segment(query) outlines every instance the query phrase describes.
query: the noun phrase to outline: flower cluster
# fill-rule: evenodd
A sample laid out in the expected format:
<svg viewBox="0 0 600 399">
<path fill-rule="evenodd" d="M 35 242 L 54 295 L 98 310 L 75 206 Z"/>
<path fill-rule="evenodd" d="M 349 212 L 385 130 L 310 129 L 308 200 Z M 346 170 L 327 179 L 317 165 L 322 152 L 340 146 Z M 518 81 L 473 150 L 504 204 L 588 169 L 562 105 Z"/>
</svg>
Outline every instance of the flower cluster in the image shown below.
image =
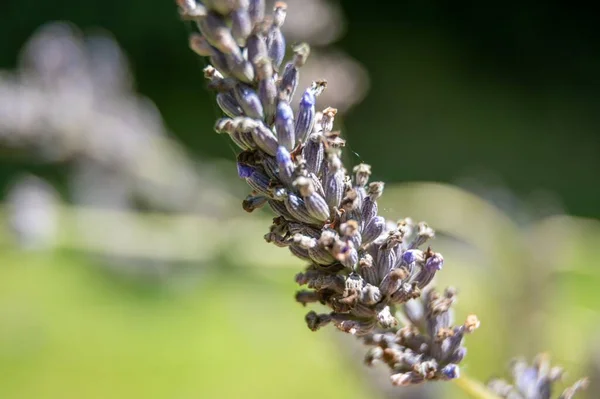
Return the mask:
<svg viewBox="0 0 600 399">
<path fill-rule="evenodd" d="M 190 46 L 197 54 L 209 58 L 211 65 L 203 70 L 211 88 L 216 92 L 216 101 L 226 116 L 216 122 L 215 131 L 228 135 L 241 150 L 237 158 L 238 176 L 246 180 L 252 191 L 242 203 L 248 213 L 267 204 L 277 216 L 264 239 L 289 251 L 309 264 L 306 270 L 296 276 L 297 283 L 308 288 L 297 293 L 296 300 L 304 305 L 317 302 L 330 307 L 330 312 L 321 314 L 311 311 L 306 316 L 307 325 L 312 331 L 331 324 L 343 331 L 363 338 L 378 349 L 370 355 L 373 360 L 379 358 L 386 362 L 394 373 L 392 380 L 398 386 L 430 381 L 458 378 L 458 364 L 464 356 L 463 335 L 479 326 L 474 315 L 463 326 L 451 328 L 450 306 L 455 298 L 451 290 L 442 297 L 430 290 L 425 297 L 421 314 L 408 316 L 410 323 L 399 331 L 396 308 L 420 297 L 444 262 L 443 256 L 430 248 L 420 249 L 435 234 L 426 223 L 415 224 L 408 218 L 393 223 L 378 215 L 377 201 L 384 189 L 383 182 L 369 182 L 371 167 L 365 164 L 356 165 L 350 173 L 342 163 L 341 154 L 346 142 L 333 127 L 337 110 L 331 107 L 318 111 L 315 102 L 327 85 L 325 81 L 315 81 L 294 101 L 300 71 L 311 51 L 305 43 L 293 46 L 293 59 L 283 65 L 287 45 L 281 30 L 287 11 L 286 3 L 276 2 L 272 15 L 265 15 L 264 1 L 258 0 L 212 0 L 199 3 L 194 0 L 178 0 L 182 18 L 196 22 L 199 32 L 190 35 Z"/>
<path fill-rule="evenodd" d="M 419 301 L 411 301 L 404 304 L 404 315 L 407 319 L 406 326 L 394 332 L 371 333 L 364 337 L 365 344 L 374 346 L 366 355 L 366 363 L 370 365 L 377 360 L 386 363 L 393 372 L 391 379 L 393 384 L 400 386 L 410 385 L 433 379 L 453 379 L 459 377 L 459 369 L 457 365 L 466 356 L 466 348 L 462 346 L 464 335 L 472 332 L 479 327 L 479 321 L 475 315 L 469 315 L 463 325 L 452 327 L 453 318 L 451 306 L 456 299 L 455 289 L 449 288 L 442 294 L 430 289 L 422 295 Z"/>
<path fill-rule="evenodd" d="M 526 361 L 522 359 L 517 359 L 512 362 L 511 367 L 514 382 L 514 386 L 502 379 L 493 379 L 488 384 L 488 388 L 493 392 L 502 398 L 519 399 L 550 399 L 553 391 L 553 384 L 561 380 L 564 374 L 564 370 L 557 366 L 551 367 L 549 356 L 545 354 L 541 354 L 536 357 L 533 365 L 528 365 Z M 571 386 L 565 389 L 558 398 L 561 399 L 570 399 L 574 397 L 576 393 L 585 389 L 588 384 L 588 380 L 584 378 L 577 381 Z"/>
</svg>

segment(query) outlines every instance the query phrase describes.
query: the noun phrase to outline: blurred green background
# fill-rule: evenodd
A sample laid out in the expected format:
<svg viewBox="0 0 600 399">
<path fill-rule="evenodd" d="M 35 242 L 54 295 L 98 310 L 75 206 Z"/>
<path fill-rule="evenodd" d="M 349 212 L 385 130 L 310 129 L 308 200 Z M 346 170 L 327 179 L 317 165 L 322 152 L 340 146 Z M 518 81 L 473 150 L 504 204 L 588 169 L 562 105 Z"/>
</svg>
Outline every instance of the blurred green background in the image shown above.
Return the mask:
<svg viewBox="0 0 600 399">
<path fill-rule="evenodd" d="M 102 164 L 99 181 L 88 177 L 79 154 L 49 160 L 32 151 L 0 142 L 0 190 L 2 197 L 0 243 L 0 398 L 216 398 L 319 397 L 338 398 L 395 397 L 427 398 L 467 396 L 451 384 L 437 384 L 418 390 L 390 390 L 381 378 L 368 373 L 361 363 L 362 348 L 352 346 L 331 328 L 313 334 L 304 325 L 305 310 L 293 302 L 293 276 L 303 265 L 262 240 L 271 218 L 267 212 L 248 215 L 238 208 L 246 189 L 235 177 L 234 153 L 226 138 L 211 132 L 219 113 L 201 75 L 204 64 L 187 47 L 188 27 L 180 21 L 172 1 L 59 1 L 37 2 L 4 0 L 0 7 L 0 70 L 19 70 L 21 49 L 37 30 L 50 21 L 69 21 L 86 33 L 109 32 L 127 55 L 135 82 L 134 91 L 154 102 L 169 133 L 149 146 L 157 151 L 137 157 L 132 173 Z M 343 15 L 345 34 L 324 48 L 346 52 L 367 69 L 370 85 L 365 97 L 340 117 L 351 163 L 366 162 L 373 166 L 374 179 L 388 182 L 380 207 L 387 217 L 426 220 L 439 232 L 434 246 L 447 260 L 437 285 L 454 285 L 460 290 L 457 321 L 475 311 L 483 327 L 467 339 L 468 354 L 463 372 L 483 381 L 502 373 L 511 357 L 547 351 L 568 370 L 567 383 L 587 374 L 593 379 L 587 397 L 599 398 L 600 328 L 600 222 L 600 123 L 599 102 L 600 33 L 592 10 L 569 4 L 521 2 L 490 4 L 411 2 L 370 5 L 361 1 L 332 2 Z M 50 218 L 51 234 L 41 228 L 42 245 L 26 246 L 28 231 L 15 230 L 15 203 L 11 203 L 11 187 L 26 172 L 47 180 L 55 191 L 51 207 L 29 216 L 35 220 Z M 165 200 L 184 171 L 198 189 Z M 76 175 L 88 183 L 89 198 L 73 188 Z M 121 193 L 135 184 L 136 193 Z"/>
</svg>

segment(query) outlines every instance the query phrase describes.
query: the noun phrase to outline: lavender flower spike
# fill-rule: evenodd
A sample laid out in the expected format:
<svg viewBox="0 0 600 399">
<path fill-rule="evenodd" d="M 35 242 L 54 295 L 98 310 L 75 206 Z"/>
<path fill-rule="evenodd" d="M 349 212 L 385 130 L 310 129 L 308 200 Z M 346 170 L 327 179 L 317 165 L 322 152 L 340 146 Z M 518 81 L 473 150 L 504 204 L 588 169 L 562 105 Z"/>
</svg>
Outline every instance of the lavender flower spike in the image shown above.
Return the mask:
<svg viewBox="0 0 600 399">
<path fill-rule="evenodd" d="M 533 365 L 529 365 L 522 359 L 514 359 L 511 365 L 514 382 L 514 385 L 502 379 L 492 379 L 488 384 L 488 388 L 494 393 L 502 398 L 521 398 L 544 399 L 550 399 L 554 384 L 562 379 L 564 372 L 562 368 L 557 366 L 551 367 L 548 354 L 541 354 L 536 357 Z M 577 381 L 561 393 L 558 399 L 569 399 L 574 398 L 575 394 L 586 389 L 588 385 L 588 379 L 584 378 Z"/>
<path fill-rule="evenodd" d="M 219 132 L 227 133 L 240 149 L 238 156 L 238 175 L 246 180 L 252 191 L 243 202 L 243 208 L 249 212 L 267 204 L 276 216 L 264 240 L 284 248 L 307 263 L 306 270 L 296 276 L 297 284 L 306 287 L 297 293 L 296 300 L 304 305 L 318 302 L 330 308 L 328 313 L 309 312 L 305 319 L 308 327 L 315 331 L 329 325 L 356 336 L 373 348 L 367 356 L 368 363 L 383 362 L 390 368 L 392 384 L 401 386 L 416 384 L 431 380 L 450 380 L 460 377 L 459 364 L 465 356 L 464 336 L 478 328 L 479 320 L 471 314 L 462 325 L 452 326 L 452 308 L 456 295 L 452 288 L 441 294 L 430 289 L 429 284 L 442 267 L 444 258 L 429 248 L 419 248 L 435 234 L 427 224 L 421 222 L 414 233 L 409 218 L 395 224 L 378 215 L 378 201 L 383 192 L 383 182 L 368 183 L 372 168 L 364 163 L 350 169 L 343 164 L 342 151 L 346 141 L 334 130 L 335 108 L 316 109 L 316 98 L 326 87 L 325 81 L 321 80 L 306 88 L 296 111 L 289 102 L 309 52 L 306 46 L 297 46 L 295 58 L 280 70 L 286 49 L 281 27 L 285 19 L 288 6 L 278 1 L 271 16 L 264 15 L 264 0 L 207 0 L 204 7 L 192 0 L 178 0 L 183 17 L 197 21 L 203 34 L 192 33 L 192 47 L 199 56 L 208 57 L 213 66 L 205 75 L 209 82 L 208 87 L 217 91 L 219 105 L 228 117 L 220 119 L 214 128 Z M 399 319 L 407 322 L 400 326 Z"/>
</svg>

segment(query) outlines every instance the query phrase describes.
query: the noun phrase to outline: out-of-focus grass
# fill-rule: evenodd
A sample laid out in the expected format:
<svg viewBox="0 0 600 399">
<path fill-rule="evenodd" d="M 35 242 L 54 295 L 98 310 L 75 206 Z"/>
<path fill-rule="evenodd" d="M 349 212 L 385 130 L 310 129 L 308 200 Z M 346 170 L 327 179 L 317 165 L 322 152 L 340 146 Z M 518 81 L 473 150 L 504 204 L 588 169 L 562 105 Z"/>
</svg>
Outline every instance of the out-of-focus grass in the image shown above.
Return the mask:
<svg viewBox="0 0 600 399">
<path fill-rule="evenodd" d="M 319 339 L 305 327 L 302 310 L 292 302 L 291 269 L 272 270 L 273 281 L 266 281 L 247 272 L 207 275 L 197 287 L 186 292 L 118 284 L 80 256 L 65 254 L 49 256 L 2 251 L 0 274 L 0 398 L 220 398 L 305 397 L 318 392 L 318 397 L 360 398 L 367 395 L 350 370 L 346 369 L 327 338 Z"/>
<path fill-rule="evenodd" d="M 174 234 L 175 246 L 158 254 L 179 261 L 197 261 L 209 270 L 184 286 L 177 280 L 163 283 L 131 282 L 110 274 L 84 253 L 105 251 L 101 241 L 119 227 L 120 215 L 88 215 L 87 211 L 65 208 L 58 249 L 50 253 L 21 252 L 9 245 L 8 237 L 0 235 L 0 398 L 219 398 L 305 397 L 352 398 L 372 397 L 360 380 L 360 364 L 347 365 L 348 359 L 332 341 L 338 333 L 329 328 L 314 334 L 307 329 L 302 318 L 307 311 L 293 302 L 293 277 L 301 263 L 293 261 L 286 251 L 269 246 L 261 240 L 269 220 L 254 215 L 216 222 L 209 219 L 139 215 L 137 223 L 165 227 L 157 243 Z M 417 220 L 426 220 L 441 233 L 432 245 L 445 256 L 445 268 L 439 273 L 438 286 L 455 285 L 460 293 L 456 314 L 458 323 L 471 311 L 479 315 L 483 326 L 466 340 L 469 353 L 462 370 L 482 382 L 493 375 L 503 374 L 507 360 L 518 354 L 529 356 L 544 349 L 569 370 L 568 382 L 586 374 L 585 366 L 600 323 L 600 268 L 600 222 L 561 216 L 520 228 L 493 206 L 463 191 L 446 185 L 423 184 L 389 187 L 379 206 L 388 217 L 412 216 Z M 144 256 L 155 252 L 157 245 L 139 245 L 134 236 L 129 247 L 118 247 L 121 254 Z M 439 389 L 455 399 L 466 395 L 450 383 L 447 389 Z M 84 226 L 99 227 L 92 239 L 80 239 Z M 206 236 L 212 239 L 194 248 L 189 242 Z M 83 212 L 82 225 L 69 220 L 75 212 Z M 184 250 L 178 257 L 177 244 Z"/>
</svg>

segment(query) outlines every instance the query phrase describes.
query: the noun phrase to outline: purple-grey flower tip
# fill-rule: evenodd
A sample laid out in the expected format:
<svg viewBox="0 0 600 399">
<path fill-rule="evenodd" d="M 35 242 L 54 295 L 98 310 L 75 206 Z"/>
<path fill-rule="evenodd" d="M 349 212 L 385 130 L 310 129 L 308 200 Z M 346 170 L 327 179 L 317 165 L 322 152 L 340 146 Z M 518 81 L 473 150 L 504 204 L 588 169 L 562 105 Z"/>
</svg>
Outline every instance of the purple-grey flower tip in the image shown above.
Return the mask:
<svg viewBox="0 0 600 399">
<path fill-rule="evenodd" d="M 444 260 L 441 254 L 437 253 L 436 253 L 425 261 L 425 267 L 428 271 L 441 270 L 443 266 Z"/>
<path fill-rule="evenodd" d="M 286 121 L 289 120 L 293 120 L 294 116 L 293 112 L 290 106 L 286 102 L 282 101 L 281 100 L 278 104 L 277 109 L 277 117 L 281 119 Z"/>
<path fill-rule="evenodd" d="M 525 392 L 527 389 L 527 387 L 531 386 L 536 383 L 538 377 L 538 373 L 536 369 L 532 367 L 527 367 L 518 377 L 515 382 L 516 382 L 517 386 L 521 387 Z"/>
<path fill-rule="evenodd" d="M 285 147 L 281 146 L 279 146 L 277 150 L 276 157 L 277 163 L 281 165 L 284 164 L 291 162 L 291 156 L 289 152 Z"/>
<path fill-rule="evenodd" d="M 237 168 L 238 174 L 240 178 L 247 178 L 251 176 L 255 169 L 254 167 L 244 164 L 238 162 L 237 164 Z"/>
<path fill-rule="evenodd" d="M 458 365 L 454 364 L 450 364 L 442 368 L 441 372 L 446 378 L 450 380 L 452 379 L 456 379 L 460 377 L 460 370 Z"/>
<path fill-rule="evenodd" d="M 315 105 L 316 99 L 315 95 L 313 90 L 309 88 L 304 93 L 301 99 L 300 103 L 301 107 L 307 107 L 307 108 Z"/>
<path fill-rule="evenodd" d="M 411 264 L 417 261 L 418 257 L 418 255 L 416 255 L 422 251 L 419 250 L 406 250 L 402 256 L 403 260 L 406 264 Z"/>
</svg>

